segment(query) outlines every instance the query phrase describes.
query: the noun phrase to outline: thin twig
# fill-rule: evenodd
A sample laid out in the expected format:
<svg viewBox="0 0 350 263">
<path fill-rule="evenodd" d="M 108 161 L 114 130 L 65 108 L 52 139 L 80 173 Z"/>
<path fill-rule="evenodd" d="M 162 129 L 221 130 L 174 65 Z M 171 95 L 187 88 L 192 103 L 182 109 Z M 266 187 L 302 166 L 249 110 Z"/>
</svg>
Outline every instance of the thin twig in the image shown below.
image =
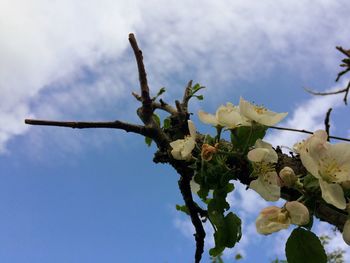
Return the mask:
<svg viewBox="0 0 350 263">
<path fill-rule="evenodd" d="M 166 103 L 161 99 L 158 101 L 160 102 L 152 101 L 152 108 L 155 109 L 159 109 L 167 112 L 173 115 L 177 113 L 176 109 L 170 105 Z M 141 96 L 134 92 L 132 92 L 132 94 L 138 101 L 142 102 L 142 100 Z"/>
<path fill-rule="evenodd" d="M 330 123 L 329 125 L 330 120 L 330 116 L 332 109 L 333 108 L 329 108 L 326 114 L 325 121 L 324 120 L 325 126 L 325 130 L 328 136 L 327 139 L 328 142 L 330 139 Z"/>
<path fill-rule="evenodd" d="M 25 119 L 25 123 L 31 125 L 51 126 L 62 127 L 66 127 L 75 129 L 96 128 L 108 128 L 125 130 L 127 132 L 131 132 L 139 134 L 145 136 L 151 136 L 153 132 L 150 132 L 150 129 L 145 127 L 141 125 L 137 125 L 119 121 L 118 120 L 110 122 L 88 122 L 66 121 L 57 121 L 43 120 L 29 119 Z"/>
<path fill-rule="evenodd" d="M 342 53 L 346 56 L 350 58 L 350 50 L 346 50 L 340 46 L 336 46 L 336 49 Z"/>
<path fill-rule="evenodd" d="M 312 90 L 308 88 L 304 88 L 304 90 L 313 95 L 319 95 L 323 96 L 328 95 L 333 95 L 342 93 L 347 91 L 348 87 L 346 88 L 334 91 L 326 92 L 317 92 Z"/>
<path fill-rule="evenodd" d="M 268 126 L 268 127 L 273 129 L 289 131 L 293 132 L 297 132 L 309 134 L 313 134 L 313 132 L 302 129 L 302 130 L 290 128 L 282 127 L 272 126 Z M 346 138 L 339 137 L 335 136 L 329 136 L 330 139 L 333 139 L 345 141 L 350 141 L 350 139 Z"/>
</svg>

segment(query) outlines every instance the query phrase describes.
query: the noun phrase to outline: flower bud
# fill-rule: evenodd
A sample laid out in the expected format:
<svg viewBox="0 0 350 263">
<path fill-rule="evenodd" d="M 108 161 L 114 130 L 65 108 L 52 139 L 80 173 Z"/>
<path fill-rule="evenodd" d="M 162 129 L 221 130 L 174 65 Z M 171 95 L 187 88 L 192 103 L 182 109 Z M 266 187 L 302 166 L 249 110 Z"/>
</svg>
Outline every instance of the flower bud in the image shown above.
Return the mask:
<svg viewBox="0 0 350 263">
<path fill-rule="evenodd" d="M 310 219 L 310 215 L 308 210 L 306 206 L 301 203 L 297 201 L 290 201 L 292 202 L 287 202 L 285 205 L 285 207 L 289 214 L 290 220 L 291 218 L 291 223 L 297 225 L 304 225 L 308 223 Z"/>
<path fill-rule="evenodd" d="M 202 146 L 201 157 L 203 160 L 210 161 L 215 153 L 217 152 L 217 148 L 208 144 L 203 144 Z"/>
<path fill-rule="evenodd" d="M 275 206 L 271 206 L 263 209 L 260 213 L 256 221 L 256 228 L 258 233 L 266 235 L 279 231 L 279 230 L 288 228 L 290 224 L 290 219 L 287 215 L 287 212 L 282 210 L 281 208 Z"/>
<path fill-rule="evenodd" d="M 290 187 L 292 187 L 295 183 L 297 180 L 297 178 L 292 168 L 288 167 L 284 167 L 279 173 L 279 176 L 281 180 L 281 186 Z"/>
</svg>

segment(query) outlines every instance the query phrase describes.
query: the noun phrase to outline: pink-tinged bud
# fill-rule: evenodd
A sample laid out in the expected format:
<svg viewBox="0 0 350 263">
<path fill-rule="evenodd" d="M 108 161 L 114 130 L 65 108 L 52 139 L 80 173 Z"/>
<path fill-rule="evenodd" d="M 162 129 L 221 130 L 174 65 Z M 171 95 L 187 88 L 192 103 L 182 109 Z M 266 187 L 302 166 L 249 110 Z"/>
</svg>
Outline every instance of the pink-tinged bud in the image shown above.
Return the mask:
<svg viewBox="0 0 350 263">
<path fill-rule="evenodd" d="M 217 148 L 208 144 L 203 144 L 202 146 L 201 155 L 202 159 L 208 161 L 210 161 L 215 153 L 217 152 Z"/>
<path fill-rule="evenodd" d="M 297 225 L 304 225 L 308 223 L 310 219 L 310 215 L 307 207 L 301 203 L 297 201 L 290 201 L 292 202 L 287 202 L 285 205 L 285 207 L 289 214 L 290 220 L 291 218 L 291 223 Z"/>
<path fill-rule="evenodd" d="M 280 208 L 275 206 L 271 206 L 263 209 L 260 213 L 256 221 L 256 228 L 258 233 L 266 235 L 279 231 L 279 230 L 288 228 L 290 224 L 290 220 L 288 216 L 286 211 L 284 211 Z"/>
<path fill-rule="evenodd" d="M 279 176 L 281 180 L 281 186 L 290 187 L 294 186 L 294 185 L 297 180 L 297 178 L 292 168 L 288 167 L 284 167 L 279 173 Z"/>
</svg>

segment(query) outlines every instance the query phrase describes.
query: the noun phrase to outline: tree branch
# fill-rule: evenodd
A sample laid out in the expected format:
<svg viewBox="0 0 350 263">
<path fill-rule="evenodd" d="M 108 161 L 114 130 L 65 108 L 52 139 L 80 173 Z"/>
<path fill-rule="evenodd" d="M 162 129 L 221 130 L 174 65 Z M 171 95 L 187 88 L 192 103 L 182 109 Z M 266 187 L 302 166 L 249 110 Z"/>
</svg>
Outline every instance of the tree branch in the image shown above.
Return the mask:
<svg viewBox="0 0 350 263">
<path fill-rule="evenodd" d="M 48 126 L 65 127 L 76 129 L 95 128 L 108 128 L 125 130 L 127 132 L 132 132 L 138 134 L 149 137 L 153 135 L 150 129 L 145 127 L 141 125 L 137 125 L 119 121 L 118 120 L 110 122 L 88 122 L 66 121 L 55 121 L 43 120 L 29 119 L 25 119 L 25 124 L 34 125 Z"/>
<path fill-rule="evenodd" d="M 206 234 L 201 220 L 200 220 L 198 207 L 194 201 L 193 202 L 192 194 L 190 186 L 190 183 L 191 177 L 186 174 L 182 174 L 181 177 L 178 182 L 179 186 L 181 192 L 186 205 L 189 211 L 191 220 L 193 225 L 195 228 L 196 233 L 194 234 L 196 242 L 195 263 L 199 263 L 201 259 L 204 249 L 204 241 Z"/>
<path fill-rule="evenodd" d="M 182 102 L 182 109 L 186 112 L 188 112 L 188 103 L 191 97 L 191 93 L 192 83 L 194 81 L 190 80 L 187 85 L 185 89 L 185 90 Z"/>
<path fill-rule="evenodd" d="M 175 108 L 170 105 L 166 103 L 161 99 L 158 101 L 160 102 L 152 101 L 152 108 L 155 109 L 159 109 L 169 113 L 170 114 L 175 115 L 177 112 Z M 142 100 L 141 96 L 134 92 L 132 92 L 132 94 L 138 101 L 142 102 Z"/>
<path fill-rule="evenodd" d="M 330 139 L 330 123 L 329 125 L 330 119 L 330 114 L 332 110 L 332 108 L 329 108 L 326 114 L 325 120 L 324 124 L 325 122 L 325 130 L 328 136 L 327 139 L 328 142 Z"/>
<path fill-rule="evenodd" d="M 282 127 L 272 126 L 267 126 L 270 128 L 280 130 L 295 132 L 310 134 L 313 134 L 313 132 L 302 129 L 303 130 L 298 129 Z M 350 139 L 346 138 L 339 137 L 335 136 L 329 136 L 329 138 L 343 141 L 350 141 Z"/>
</svg>

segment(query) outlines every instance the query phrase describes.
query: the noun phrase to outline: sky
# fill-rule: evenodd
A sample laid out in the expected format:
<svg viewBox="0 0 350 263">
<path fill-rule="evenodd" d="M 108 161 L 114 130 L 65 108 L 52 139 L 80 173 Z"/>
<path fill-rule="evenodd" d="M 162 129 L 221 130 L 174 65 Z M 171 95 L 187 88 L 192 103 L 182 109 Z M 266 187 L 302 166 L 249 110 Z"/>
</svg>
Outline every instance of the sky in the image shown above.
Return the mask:
<svg viewBox="0 0 350 263">
<path fill-rule="evenodd" d="M 213 113 L 219 105 L 229 102 L 237 104 L 241 96 L 278 112 L 290 112 L 280 126 L 298 128 L 313 131 L 321 128 L 328 108 L 333 107 L 331 118 L 331 134 L 350 138 L 349 107 L 344 106 L 341 96 L 316 97 L 306 93 L 304 87 L 321 91 L 343 88 L 349 79 L 334 83 L 341 57 L 334 46 L 350 47 L 350 6 L 347 0 L 251 1 L 244 0 L 220 1 L 159 1 L 64 0 L 58 1 L 36 0 L 0 0 L 0 261 L 6 263 L 33 262 L 192 262 L 194 250 L 193 230 L 187 218 L 175 211 L 175 204 L 183 204 L 177 185 L 178 175 L 169 166 L 153 164 L 152 159 L 155 148 L 146 146 L 142 137 L 116 130 L 76 130 L 52 127 L 31 127 L 23 123 L 25 118 L 64 120 L 122 120 L 140 124 L 135 111 L 139 104 L 131 95 L 131 91 L 138 91 L 138 78 L 135 60 L 128 42 L 128 33 L 134 32 L 143 52 L 151 92 L 155 93 L 162 87 L 167 87 L 163 99 L 170 103 L 181 96 L 186 83 L 191 79 L 205 86 L 204 101 L 191 101 L 190 106 L 198 131 L 214 133 L 214 129 L 200 123 L 196 113 L 200 109 Z M 254 221 L 261 209 L 269 205 L 256 194 L 237 183 L 236 189 L 229 198 L 233 211 L 243 218 L 243 237 L 237 247 L 225 253 L 225 262 L 234 262 L 233 257 L 237 252 L 243 255 L 241 262 L 269 262 L 277 256 L 283 258 L 284 244 L 292 228 L 264 238 L 256 233 Z M 289 147 L 306 136 L 296 133 L 271 131 L 265 139 L 274 145 Z M 336 234 L 328 249 L 339 247 L 349 250 L 344 244 L 340 235 Z M 333 234 L 326 224 L 319 223 L 314 226 L 315 232 Z M 207 251 L 214 240 L 207 238 L 203 262 L 209 262 Z M 208 234 L 212 231 L 207 225 Z"/>
</svg>

